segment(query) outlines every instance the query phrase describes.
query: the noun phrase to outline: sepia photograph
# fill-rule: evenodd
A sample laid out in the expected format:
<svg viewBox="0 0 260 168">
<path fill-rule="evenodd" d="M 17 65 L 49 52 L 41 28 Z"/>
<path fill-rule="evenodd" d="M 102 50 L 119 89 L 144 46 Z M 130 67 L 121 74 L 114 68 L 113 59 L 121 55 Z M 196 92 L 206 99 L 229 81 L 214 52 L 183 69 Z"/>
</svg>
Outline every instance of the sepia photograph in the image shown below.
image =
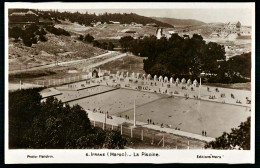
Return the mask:
<svg viewBox="0 0 260 168">
<path fill-rule="evenodd" d="M 161 163 L 184 162 L 185 154 L 189 163 L 226 162 L 235 162 L 232 156 L 237 156 L 237 162 L 253 163 L 254 159 L 255 81 L 255 43 L 255 22 L 254 3 L 95 3 L 85 3 L 81 4 L 71 3 L 6 3 L 5 12 L 6 33 L 5 42 L 6 78 L 5 141 L 6 163 L 54 163 L 129 162 L 136 162 Z M 62 161 L 62 154 L 70 159 Z M 177 156 L 172 161 L 168 155 Z"/>
</svg>

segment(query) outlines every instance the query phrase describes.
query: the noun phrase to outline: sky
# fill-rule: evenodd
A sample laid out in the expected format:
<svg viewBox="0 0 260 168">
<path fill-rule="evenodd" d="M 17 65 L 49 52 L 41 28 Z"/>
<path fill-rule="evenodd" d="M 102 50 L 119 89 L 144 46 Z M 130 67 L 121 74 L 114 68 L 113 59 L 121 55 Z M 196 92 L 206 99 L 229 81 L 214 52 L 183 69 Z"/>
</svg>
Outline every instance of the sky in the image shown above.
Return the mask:
<svg viewBox="0 0 260 168">
<path fill-rule="evenodd" d="M 252 22 L 252 13 L 251 9 L 247 8 L 217 8 L 219 9 L 213 8 L 215 9 L 57 9 L 60 11 L 69 11 L 74 12 L 78 11 L 81 13 L 85 13 L 86 11 L 89 13 L 94 13 L 98 14 L 107 12 L 110 13 L 135 13 L 143 16 L 154 17 L 164 17 L 180 19 L 194 19 L 202 21 L 206 23 L 219 22 L 225 23 L 230 22 L 235 22 L 240 21 L 242 25 L 249 26 L 251 26 Z"/>
</svg>

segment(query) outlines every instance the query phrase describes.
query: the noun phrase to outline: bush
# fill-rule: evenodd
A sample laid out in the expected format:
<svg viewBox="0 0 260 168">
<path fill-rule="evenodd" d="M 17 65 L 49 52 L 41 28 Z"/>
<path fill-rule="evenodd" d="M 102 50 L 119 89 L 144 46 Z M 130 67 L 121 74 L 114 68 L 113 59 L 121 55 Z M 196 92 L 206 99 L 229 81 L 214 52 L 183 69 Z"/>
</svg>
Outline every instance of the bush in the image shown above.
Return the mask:
<svg viewBox="0 0 260 168">
<path fill-rule="evenodd" d="M 93 46 L 96 47 L 106 50 L 113 51 L 114 49 L 114 44 L 111 42 L 106 43 L 108 42 L 104 42 L 100 43 L 100 42 L 96 40 L 93 42 Z"/>
<path fill-rule="evenodd" d="M 86 36 L 85 34 L 84 41 L 86 41 L 90 43 L 94 41 L 94 37 L 89 34 L 87 34 Z"/>
<path fill-rule="evenodd" d="M 31 47 L 32 45 L 32 39 L 30 37 L 26 36 L 23 37 L 23 42 L 25 45 L 26 46 Z"/>
<path fill-rule="evenodd" d="M 37 44 L 37 42 L 38 42 L 36 37 L 32 37 L 31 40 L 32 44 Z"/>
<path fill-rule="evenodd" d="M 46 35 L 47 33 L 46 32 L 42 27 L 40 32 L 42 36 L 43 35 Z"/>
<path fill-rule="evenodd" d="M 56 28 L 53 26 L 46 26 L 46 30 L 53 34 L 58 35 L 58 36 L 61 35 L 70 36 L 70 33 L 69 32 L 65 30 L 60 28 Z"/>
<path fill-rule="evenodd" d="M 104 42 L 102 44 L 101 42 L 100 48 L 107 50 L 108 48 L 108 43 Z"/>
<path fill-rule="evenodd" d="M 35 24 L 30 24 L 32 25 L 27 26 L 25 31 L 27 32 L 25 33 L 33 34 L 40 28 Z"/>
<path fill-rule="evenodd" d="M 130 49 L 130 45 L 133 40 L 134 40 L 133 37 L 129 36 L 126 36 L 122 37 L 119 41 L 119 42 L 123 50 L 126 51 Z"/>
<path fill-rule="evenodd" d="M 113 51 L 114 49 L 114 44 L 111 42 L 109 42 L 108 45 L 108 50 Z"/>
<path fill-rule="evenodd" d="M 78 39 L 81 41 L 83 41 L 84 38 L 83 35 L 80 35 Z"/>
<path fill-rule="evenodd" d="M 47 39 L 44 35 L 40 35 L 39 38 L 40 41 L 45 42 L 47 41 Z"/>
<path fill-rule="evenodd" d="M 94 40 L 96 41 L 93 42 L 93 46 L 96 47 L 100 47 L 100 45 L 99 41 Z"/>
<path fill-rule="evenodd" d="M 15 42 L 16 40 L 17 42 L 19 37 L 22 37 L 23 33 L 23 30 L 19 27 L 13 27 L 15 28 L 10 29 L 12 28 L 9 28 L 9 37 L 15 38 Z"/>
</svg>

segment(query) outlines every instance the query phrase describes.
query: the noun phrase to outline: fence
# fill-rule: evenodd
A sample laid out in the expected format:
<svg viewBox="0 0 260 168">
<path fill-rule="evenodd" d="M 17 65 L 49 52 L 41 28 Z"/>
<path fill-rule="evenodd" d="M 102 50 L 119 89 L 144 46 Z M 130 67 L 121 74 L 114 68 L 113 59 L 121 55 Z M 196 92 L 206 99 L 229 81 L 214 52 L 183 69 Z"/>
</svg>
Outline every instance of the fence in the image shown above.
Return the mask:
<svg viewBox="0 0 260 168">
<path fill-rule="evenodd" d="M 52 63 L 46 64 L 36 65 L 28 63 L 29 64 L 18 64 L 20 63 L 16 64 L 13 64 L 9 65 L 9 71 L 24 70 L 28 70 L 29 72 L 30 68 L 34 68 L 47 65 L 54 63 L 55 62 L 50 62 Z"/>
<path fill-rule="evenodd" d="M 75 82 L 79 82 L 84 80 L 91 79 L 90 74 L 91 76 L 91 73 L 87 75 L 86 74 L 84 75 L 76 75 L 64 78 L 56 79 L 37 80 L 33 82 L 35 83 L 32 84 L 40 85 L 46 87 L 51 87 L 58 86 L 66 84 L 74 83 Z M 111 72 L 106 70 L 101 70 L 100 72 L 104 74 L 106 73 L 108 74 Z M 108 77 L 109 76 L 105 77 L 108 78 Z M 103 78 L 102 76 L 101 80 Z"/>
<path fill-rule="evenodd" d="M 156 148 L 175 149 L 203 149 L 204 145 L 204 142 L 203 142 L 196 140 L 178 136 L 171 134 L 162 132 L 155 130 L 150 129 L 143 127 L 136 127 L 134 128 L 130 126 L 124 125 L 125 124 L 116 126 L 108 124 L 103 122 L 95 121 L 91 120 L 91 123 L 93 126 L 102 128 L 104 130 L 115 130 L 120 131 L 121 135 L 141 141 L 147 144 L 152 147 Z"/>
</svg>

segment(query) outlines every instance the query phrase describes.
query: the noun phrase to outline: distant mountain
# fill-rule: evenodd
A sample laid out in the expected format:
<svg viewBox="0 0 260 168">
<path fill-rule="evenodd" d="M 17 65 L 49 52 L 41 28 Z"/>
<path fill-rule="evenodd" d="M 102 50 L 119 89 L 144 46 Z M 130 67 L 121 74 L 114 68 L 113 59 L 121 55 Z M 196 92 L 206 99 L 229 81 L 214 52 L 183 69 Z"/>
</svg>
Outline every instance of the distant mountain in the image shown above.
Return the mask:
<svg viewBox="0 0 260 168">
<path fill-rule="evenodd" d="M 167 23 L 173 26 L 197 26 L 207 24 L 203 22 L 198 20 L 190 19 L 178 19 L 172 18 L 156 17 L 151 17 L 154 19 L 161 22 Z"/>
</svg>

